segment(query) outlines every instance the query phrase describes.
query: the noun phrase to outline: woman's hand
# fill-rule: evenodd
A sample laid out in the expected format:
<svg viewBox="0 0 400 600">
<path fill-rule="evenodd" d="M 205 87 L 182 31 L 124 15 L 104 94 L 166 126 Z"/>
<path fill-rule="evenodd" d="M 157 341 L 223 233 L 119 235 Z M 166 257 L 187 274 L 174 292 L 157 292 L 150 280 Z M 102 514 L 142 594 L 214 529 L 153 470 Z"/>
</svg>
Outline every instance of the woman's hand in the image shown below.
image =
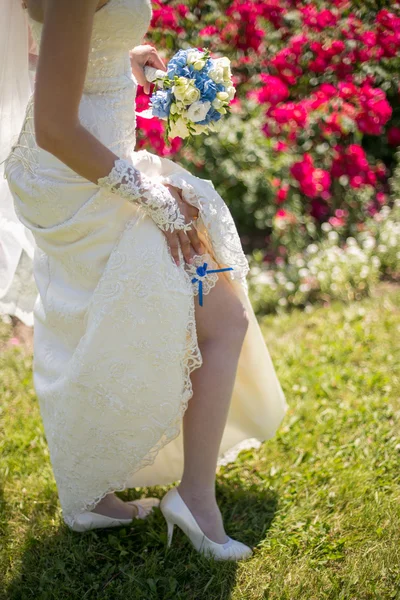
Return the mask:
<svg viewBox="0 0 400 600">
<path fill-rule="evenodd" d="M 192 262 L 192 254 L 204 254 L 204 249 L 197 232 L 196 228 L 194 227 L 190 230 L 186 232 L 181 230 L 177 230 L 173 232 L 163 232 L 166 238 L 171 251 L 171 253 L 177 265 L 179 265 L 179 246 L 181 247 L 184 258 L 187 263 Z M 197 218 L 199 213 L 198 209 L 185 201 L 182 197 L 179 189 L 167 183 L 166 186 L 178 203 L 179 209 L 184 216 L 187 223 Z"/>
<path fill-rule="evenodd" d="M 149 45 L 140 45 L 130 51 L 130 56 L 132 72 L 136 79 L 139 85 L 143 86 L 145 94 L 150 94 L 150 82 L 145 78 L 144 69 L 145 65 L 147 65 L 163 71 L 167 70 L 162 59 L 155 48 Z"/>
</svg>

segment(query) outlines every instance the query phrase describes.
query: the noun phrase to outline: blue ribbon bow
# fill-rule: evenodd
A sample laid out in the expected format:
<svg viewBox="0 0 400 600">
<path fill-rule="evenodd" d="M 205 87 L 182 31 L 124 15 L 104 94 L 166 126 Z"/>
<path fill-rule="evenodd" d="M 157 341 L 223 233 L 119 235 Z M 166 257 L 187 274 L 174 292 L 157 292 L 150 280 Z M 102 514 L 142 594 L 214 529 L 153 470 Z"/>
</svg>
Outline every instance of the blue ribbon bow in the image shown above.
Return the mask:
<svg viewBox="0 0 400 600">
<path fill-rule="evenodd" d="M 196 272 L 199 277 L 203 277 L 209 273 L 214 273 L 232 270 L 234 269 L 232 267 L 219 269 L 207 270 L 207 265 L 206 261 L 203 265 L 196 268 Z M 203 307 L 203 283 L 199 278 L 194 277 L 191 281 L 193 283 L 198 282 L 199 286 L 198 285 L 199 295 L 199 305 Z"/>
</svg>

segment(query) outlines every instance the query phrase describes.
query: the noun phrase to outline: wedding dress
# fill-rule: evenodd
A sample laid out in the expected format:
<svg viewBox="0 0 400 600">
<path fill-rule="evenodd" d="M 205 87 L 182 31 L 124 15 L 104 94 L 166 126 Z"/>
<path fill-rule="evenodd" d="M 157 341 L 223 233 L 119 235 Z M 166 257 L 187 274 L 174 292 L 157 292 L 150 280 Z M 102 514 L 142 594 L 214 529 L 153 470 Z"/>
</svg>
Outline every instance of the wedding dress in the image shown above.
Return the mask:
<svg viewBox="0 0 400 600">
<path fill-rule="evenodd" d="M 33 326 L 33 308 L 38 294 L 33 275 L 33 261 L 35 241 L 31 231 L 20 222 L 15 212 L 11 195 L 4 175 L 4 166 L 0 161 L 0 315 L 15 315 L 28 326 Z M 21 56 L 28 53 L 30 61 L 27 60 L 27 66 L 25 76 L 20 74 L 20 81 L 23 91 L 18 113 L 22 113 L 26 100 L 32 92 L 34 79 L 35 67 L 34 61 L 36 50 L 31 36 L 26 36 L 30 46 L 24 47 L 23 41 L 17 40 L 22 46 L 19 53 L 13 54 L 9 69 L 21 73 Z M 9 24 L 8 6 L 2 5 L 2 24 L 0 21 L 0 53 L 3 71 L 1 81 L 6 77 L 4 71 L 7 60 L 7 45 L 11 41 L 4 38 L 10 35 Z M 2 100 L 3 89 L 4 85 L 0 85 L 0 114 L 4 107 Z M 10 36 L 18 37 L 15 26 Z M 9 100 L 9 93 L 5 103 Z"/>
<path fill-rule="evenodd" d="M 88 181 L 36 144 L 33 123 L 34 94 L 29 100 L 21 133 L 6 162 L 5 171 L 18 217 L 35 237 L 34 274 L 39 293 L 34 309 L 34 380 L 65 523 L 72 526 L 77 515 L 92 508 L 107 493 L 133 487 L 172 483 L 181 478 L 183 463 L 181 419 L 193 392 L 189 373 L 203 365 L 197 338 L 194 306 L 199 282 L 192 283 L 197 267 L 207 262 L 210 268 L 230 267 L 234 270 L 203 277 L 204 305 L 219 275 L 227 278 L 246 309 L 250 320 L 240 357 L 230 408 L 220 448 L 219 465 L 234 459 L 241 448 L 255 446 L 272 437 L 283 419 L 288 407 L 248 297 L 247 280 L 248 264 L 230 211 L 210 181 L 196 177 L 174 162 L 146 151 L 135 152 L 135 98 L 137 83 L 131 71 L 129 50 L 140 43 L 151 22 L 151 0 L 111 0 L 95 14 L 86 80 L 80 106 L 80 122 L 107 147 L 148 176 L 180 187 L 185 198 L 199 208 L 200 216 L 196 223 L 207 250 L 193 265 L 175 264 L 163 233 L 141 207 Z M 30 19 L 31 31 L 39 45 L 42 25 Z"/>
</svg>

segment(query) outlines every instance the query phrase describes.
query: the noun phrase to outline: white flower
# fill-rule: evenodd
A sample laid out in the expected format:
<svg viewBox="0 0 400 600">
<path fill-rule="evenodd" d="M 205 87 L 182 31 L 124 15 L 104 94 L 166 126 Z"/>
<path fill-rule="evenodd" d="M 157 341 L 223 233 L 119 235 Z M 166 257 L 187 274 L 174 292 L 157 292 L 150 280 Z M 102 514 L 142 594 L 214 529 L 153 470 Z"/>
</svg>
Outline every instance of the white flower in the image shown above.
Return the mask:
<svg viewBox="0 0 400 600">
<path fill-rule="evenodd" d="M 176 122 L 170 121 L 170 126 L 171 130 L 169 135 L 171 138 L 176 137 L 185 138 L 189 136 L 189 131 L 186 124 L 185 120 L 181 117 L 180 116 Z"/>
<path fill-rule="evenodd" d="M 217 98 L 215 98 L 212 103 L 212 106 L 216 109 L 218 109 L 222 107 L 223 106 L 223 102 Z"/>
<path fill-rule="evenodd" d="M 337 232 L 335 231 L 330 231 L 328 235 L 328 237 L 329 241 L 333 241 L 334 242 L 338 241 L 339 237 Z"/>
<path fill-rule="evenodd" d="M 210 128 L 209 127 L 209 126 L 204 125 L 200 125 L 196 123 L 192 123 L 192 129 L 194 129 L 194 134 L 197 135 L 205 133 L 209 134 L 208 133 Z"/>
<path fill-rule="evenodd" d="M 226 88 L 226 93 L 228 94 L 229 100 L 232 100 L 234 98 L 236 91 L 235 87 L 232 85 L 228 85 Z M 221 93 L 223 93 L 222 91 Z"/>
<path fill-rule="evenodd" d="M 231 62 L 227 57 L 223 57 L 214 60 L 217 66 L 217 68 L 222 68 L 223 72 L 223 81 L 226 82 L 230 82 L 232 77 L 231 70 L 230 66 Z"/>
<path fill-rule="evenodd" d="M 373 237 L 369 237 L 365 239 L 363 243 L 363 248 L 367 250 L 370 250 L 374 248 L 375 246 L 375 240 Z"/>
<path fill-rule="evenodd" d="M 229 99 L 229 94 L 226 92 L 218 92 L 216 95 L 216 96 L 219 100 L 223 102 Z"/>
<path fill-rule="evenodd" d="M 193 64 L 193 68 L 198 71 L 202 70 L 204 68 L 206 61 L 202 60 L 198 60 Z"/>
<path fill-rule="evenodd" d="M 196 86 L 192 82 L 192 81 L 184 77 L 180 77 L 172 88 L 172 92 L 177 100 L 182 102 L 185 104 L 191 104 L 196 101 L 200 99 L 200 92 Z"/>
<path fill-rule="evenodd" d="M 185 104 L 193 104 L 193 103 L 198 101 L 200 97 L 200 92 L 197 87 L 193 86 L 189 87 L 191 88 L 188 88 L 184 96 L 183 100 Z"/>
<path fill-rule="evenodd" d="M 187 56 L 186 61 L 187 65 L 191 65 L 195 63 L 203 58 L 204 54 L 198 50 L 192 50 L 187 53 Z"/>
<path fill-rule="evenodd" d="M 196 101 L 188 108 L 187 113 L 187 117 L 191 122 L 196 123 L 203 120 L 206 116 L 212 104 L 208 101 L 204 102 L 200 101 Z"/>
<path fill-rule="evenodd" d="M 222 67 L 213 67 L 213 68 L 209 70 L 208 74 L 211 79 L 216 83 L 223 83 L 224 81 L 224 72 Z"/>
<path fill-rule="evenodd" d="M 231 84 L 231 78 L 232 76 L 230 66 L 230 60 L 226 57 L 216 59 L 212 59 L 213 65 L 212 69 L 210 69 L 209 74 L 212 80 L 216 83 L 224 83 Z"/>
</svg>

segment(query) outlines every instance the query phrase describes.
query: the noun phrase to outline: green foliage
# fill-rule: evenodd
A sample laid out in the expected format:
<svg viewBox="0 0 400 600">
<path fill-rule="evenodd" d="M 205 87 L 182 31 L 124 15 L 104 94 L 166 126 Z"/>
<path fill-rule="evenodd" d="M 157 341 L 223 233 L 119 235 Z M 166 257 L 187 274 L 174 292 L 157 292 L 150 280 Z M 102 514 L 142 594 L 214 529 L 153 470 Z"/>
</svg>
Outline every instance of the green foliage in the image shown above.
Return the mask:
<svg viewBox="0 0 400 600">
<path fill-rule="evenodd" d="M 366 220 L 361 229 L 355 231 L 354 236 L 347 237 L 344 244 L 339 245 L 339 234 L 328 223 L 324 224 L 324 237 L 317 243 L 305 245 L 298 243 L 297 247 L 290 239 L 290 244 L 281 247 L 286 251 L 288 245 L 290 250 L 284 258 L 269 266 L 265 261 L 265 253 L 260 250 L 254 251 L 251 257 L 250 289 L 253 305 L 257 313 L 270 313 L 286 311 L 298 306 L 311 310 L 314 303 L 328 303 L 334 300 L 351 301 L 370 294 L 380 278 L 389 278 L 396 281 L 400 280 L 400 201 L 396 201 L 392 209 L 386 206 L 378 213 Z"/>
</svg>

